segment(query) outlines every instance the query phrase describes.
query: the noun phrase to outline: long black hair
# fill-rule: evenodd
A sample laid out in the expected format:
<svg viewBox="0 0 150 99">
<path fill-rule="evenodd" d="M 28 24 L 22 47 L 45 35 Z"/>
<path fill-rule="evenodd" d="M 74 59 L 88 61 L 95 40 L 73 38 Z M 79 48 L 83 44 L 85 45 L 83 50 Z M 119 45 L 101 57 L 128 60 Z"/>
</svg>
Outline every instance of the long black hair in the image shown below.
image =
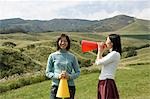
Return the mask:
<svg viewBox="0 0 150 99">
<path fill-rule="evenodd" d="M 108 36 L 112 43 L 113 43 L 113 47 L 112 51 L 116 51 L 120 53 L 120 56 L 122 52 L 121 43 L 120 35 L 116 34 L 111 34 Z"/>
<path fill-rule="evenodd" d="M 67 39 L 68 45 L 66 48 L 67 52 L 70 48 L 70 41 L 69 36 L 65 34 L 61 34 L 61 36 L 57 39 L 56 44 L 57 42 L 57 50 L 61 49 L 58 43 L 60 42 L 58 41 L 62 39 L 61 38 L 65 37 Z"/>
</svg>

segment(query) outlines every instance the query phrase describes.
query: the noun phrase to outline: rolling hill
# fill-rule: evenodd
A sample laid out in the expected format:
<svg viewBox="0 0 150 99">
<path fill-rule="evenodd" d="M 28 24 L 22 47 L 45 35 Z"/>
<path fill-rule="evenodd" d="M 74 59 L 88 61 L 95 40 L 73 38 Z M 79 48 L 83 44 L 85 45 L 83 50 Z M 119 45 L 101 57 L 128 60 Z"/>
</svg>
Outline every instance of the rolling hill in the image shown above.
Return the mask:
<svg viewBox="0 0 150 99">
<path fill-rule="evenodd" d="M 150 21 L 143 20 L 137 19 L 136 18 L 135 22 L 132 23 L 128 25 L 123 28 L 122 28 L 119 30 L 117 31 L 126 32 L 134 32 L 138 33 L 143 32 L 148 32 L 148 30 L 150 34 Z"/>
<path fill-rule="evenodd" d="M 59 35 L 64 32 L 47 32 L 49 33 L 33 33 L 27 34 L 23 33 L 3 34 L 0 35 L 0 93 L 8 91 L 8 92 L 13 89 L 15 89 L 31 84 L 37 83 L 46 80 L 45 75 L 45 71 L 48 55 L 56 50 L 56 40 Z M 150 63 L 148 60 L 149 60 L 149 45 L 150 43 L 149 34 L 145 34 L 139 35 L 139 33 L 135 34 L 125 33 L 127 34 L 120 34 L 122 38 L 123 50 L 124 48 L 128 49 L 131 48 L 135 50 L 134 52 L 138 52 L 136 56 L 124 57 L 125 56 L 129 56 L 129 52 L 124 50 L 122 54 L 121 64 L 119 64 L 119 68 L 127 69 L 127 70 L 133 67 L 139 67 L 143 68 L 145 65 L 145 69 L 141 69 L 137 70 L 139 75 L 140 74 L 144 74 L 142 75 L 140 79 L 144 77 L 144 75 L 145 75 L 149 74 L 148 67 Z M 96 51 L 86 52 L 88 53 L 82 53 L 81 48 L 81 40 L 85 39 L 83 40 L 100 41 L 98 40 L 104 41 L 106 37 L 106 34 L 96 33 L 82 33 L 72 32 L 66 33 L 65 31 L 66 34 L 70 36 L 71 40 L 71 48 L 70 50 L 77 58 L 83 74 L 96 72 L 99 71 L 100 67 L 93 65 L 94 62 L 96 58 Z M 124 70 L 121 70 L 119 74 L 123 75 Z M 131 74 L 130 71 L 127 71 L 126 74 Z M 119 79 L 123 78 L 126 76 L 122 77 L 120 75 Z M 82 88 L 78 90 L 82 93 Z M 123 87 L 123 91 L 127 89 Z M 122 80 L 120 80 L 119 83 L 122 83 Z M 135 74 L 133 71 L 133 78 Z M 148 92 L 150 90 L 148 90 L 144 92 Z M 92 98 L 93 96 L 95 94 L 92 94 Z M 142 73 L 141 72 L 141 71 L 138 70 L 142 70 Z M 146 70 L 147 70 L 146 74 L 145 71 Z M 132 90 L 135 90 L 136 86 L 135 88 Z M 124 86 L 123 84 L 121 87 Z M 130 85 L 129 87 L 126 88 L 130 88 Z M 125 81 L 127 81 L 126 78 Z M 141 82 L 143 82 L 142 79 Z M 140 87 L 143 88 L 143 86 Z M 132 54 L 131 52 L 130 55 Z M 126 93 L 125 96 L 127 95 Z M 79 87 L 80 88 L 80 84 Z"/>
<path fill-rule="evenodd" d="M 120 15 L 109 18 L 102 20 L 96 20 L 90 21 L 92 20 L 74 19 L 54 19 L 45 21 L 37 20 L 24 20 L 19 18 L 15 18 L 11 19 L 0 20 L 0 32 L 1 34 L 9 33 L 24 32 L 22 33 L 39 32 L 59 32 L 57 31 L 66 32 L 105 32 L 122 30 L 125 31 L 139 31 L 139 27 L 143 29 L 145 32 L 149 32 L 150 30 L 149 25 L 150 21 L 148 20 L 136 19 L 138 18 L 128 16 L 126 15 Z"/>
<path fill-rule="evenodd" d="M 41 64 L 40 64 L 35 60 L 25 54 L 21 53 L 22 52 L 16 49 L 9 48 L 3 47 L 1 47 L 0 50 L 0 58 L 1 56 L 0 61 L 0 79 L 1 79 L 7 76 L 7 77 L 15 74 L 20 74 L 18 75 L 25 73 L 29 73 L 30 71 L 30 73 L 34 71 L 38 71 L 41 70 Z"/>
</svg>

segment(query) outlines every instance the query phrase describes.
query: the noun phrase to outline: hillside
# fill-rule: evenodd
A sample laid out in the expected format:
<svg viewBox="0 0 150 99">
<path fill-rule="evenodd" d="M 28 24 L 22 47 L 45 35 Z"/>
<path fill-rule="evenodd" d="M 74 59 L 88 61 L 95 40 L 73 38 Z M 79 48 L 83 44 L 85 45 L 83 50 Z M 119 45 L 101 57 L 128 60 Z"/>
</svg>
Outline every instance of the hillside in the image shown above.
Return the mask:
<svg viewBox="0 0 150 99">
<path fill-rule="evenodd" d="M 117 31 L 121 29 L 124 31 L 139 31 L 139 27 L 144 29 L 145 32 L 149 32 L 149 20 L 145 20 L 137 19 L 136 18 L 125 15 L 117 15 L 119 16 L 114 16 L 114 17 L 101 20 L 97 20 L 91 21 L 92 20 L 74 19 L 55 19 L 42 21 L 40 20 L 25 20 L 18 18 L 10 19 L 0 20 L 0 32 L 1 34 L 10 33 L 22 32 L 23 33 L 40 32 L 59 32 L 57 31 L 66 32 L 102 32 Z M 147 25 L 144 24 L 146 23 Z"/>
<path fill-rule="evenodd" d="M 150 54 L 149 51 L 150 53 L 149 48 L 148 46 L 148 48 L 144 48 L 139 50 L 137 50 L 137 56 L 126 58 L 125 58 L 121 60 L 121 64 L 125 66 L 130 65 L 142 65 L 147 64 L 145 65 L 149 64 L 148 65 L 150 64 L 149 59 L 150 61 L 150 56 L 149 58 Z"/>
<path fill-rule="evenodd" d="M 89 27 L 92 27 L 92 30 L 99 32 L 117 31 L 119 29 L 129 25 L 130 24 L 134 23 L 135 22 L 135 18 L 133 17 L 128 16 L 124 15 L 117 15 L 119 16 L 114 16 L 114 17 L 102 20 L 101 20 L 95 24 Z"/>
<path fill-rule="evenodd" d="M 35 72 L 41 70 L 41 65 L 35 60 L 34 60 L 30 57 L 24 54 L 20 51 L 16 49 L 8 48 L 4 47 L 0 47 L 0 58 L 1 56 L 0 61 L 0 79 L 7 76 L 7 77 L 10 76 L 14 75 L 15 74 L 20 74 L 18 75 L 25 73 L 30 73 L 34 71 Z"/>
<path fill-rule="evenodd" d="M 45 76 L 45 71 L 48 55 L 56 50 L 56 40 L 60 34 L 64 32 L 48 32 L 46 33 L 32 33 L 28 34 L 24 33 L 2 34 L 0 36 L 0 91 L 1 95 L 0 96 L 2 99 L 16 97 L 20 97 L 17 99 L 24 99 L 33 98 L 32 95 L 39 98 L 45 96 L 45 98 L 49 96 L 49 92 L 50 82 L 46 81 L 45 87 L 40 87 L 43 82 L 41 81 L 49 80 Z M 121 59 L 121 63 L 119 64 L 119 68 L 117 72 L 117 77 L 116 81 L 119 83 L 119 87 L 121 95 L 121 97 L 125 98 L 129 97 L 129 99 L 137 98 L 145 96 L 148 96 L 147 92 L 149 92 L 150 87 L 148 83 L 149 81 L 149 75 L 150 56 L 149 58 L 150 52 L 149 48 L 150 46 L 150 41 L 149 37 L 150 35 L 145 33 L 141 34 L 137 33 L 131 34 L 130 33 L 122 34 L 120 32 L 123 51 Z M 81 40 L 100 41 L 105 41 L 106 37 L 106 33 L 99 33 L 65 32 L 71 39 L 71 47 L 70 51 L 77 57 L 81 71 L 81 75 L 77 81 L 77 93 L 76 98 L 81 97 L 81 99 L 85 99 L 85 95 L 87 94 L 89 95 L 86 99 L 91 99 L 96 96 L 96 83 L 97 83 L 100 66 L 96 66 L 93 64 L 96 58 L 96 51 L 91 51 L 84 54 L 81 50 Z M 44 92 L 44 94 L 35 94 L 35 91 Z M 31 96 L 29 92 L 33 92 Z M 39 86 L 34 88 L 33 86 Z M 86 86 L 92 86 L 87 88 Z M 140 92 L 143 95 L 139 95 Z M 32 86 L 30 87 L 26 85 Z M 130 88 L 130 93 L 129 91 Z"/>
<path fill-rule="evenodd" d="M 137 19 L 136 19 L 134 23 L 130 23 L 132 24 L 126 26 L 123 28 L 118 30 L 118 31 L 125 32 L 134 32 L 138 33 L 143 32 L 148 33 L 146 32 L 150 33 L 150 21 L 143 20 Z"/>
<path fill-rule="evenodd" d="M 45 71 L 46 62 L 47 64 L 47 59 L 50 53 L 54 52 L 56 49 L 56 40 L 60 33 L 52 32 L 50 33 L 41 33 L 35 34 L 37 33 L 31 34 L 18 33 L 12 34 L 1 34 L 0 39 L 0 50 L 1 48 L 0 54 L 2 57 L 1 61 L 0 59 L 1 65 L 1 66 L 6 67 L 8 67 L 9 68 L 5 70 L 8 71 L 9 69 L 11 73 L 13 71 L 10 70 L 16 69 L 16 73 L 15 71 L 14 74 L 17 73 L 17 69 L 18 70 L 22 73 L 30 72 L 29 70 L 28 72 L 30 65 L 31 67 L 31 73 L 32 72 L 36 71 L 35 66 L 38 68 L 42 70 L 44 69 Z M 105 39 L 105 33 L 104 35 L 97 33 L 96 34 L 92 33 L 66 33 L 70 36 L 71 40 L 71 47 L 70 51 L 76 55 L 79 61 L 80 68 L 81 67 L 89 67 L 94 63 L 96 56 L 96 51 L 86 52 L 88 53 L 82 53 L 81 48 L 81 43 L 80 45 L 81 40 L 101 41 L 104 41 Z M 140 35 L 133 34 L 135 35 L 131 35 L 125 34 L 127 35 L 121 35 L 122 39 L 122 42 L 123 46 L 121 47 L 140 47 L 150 43 L 149 37 L 150 35 L 146 34 Z M 13 68 L 12 68 L 8 66 L 13 66 Z M 9 74 L 12 75 L 10 72 Z M 147 53 L 143 54 L 146 55 L 146 54 Z M 42 66 L 41 67 L 41 68 L 38 67 Z M 2 71 L 2 67 L 1 68 Z"/>
</svg>

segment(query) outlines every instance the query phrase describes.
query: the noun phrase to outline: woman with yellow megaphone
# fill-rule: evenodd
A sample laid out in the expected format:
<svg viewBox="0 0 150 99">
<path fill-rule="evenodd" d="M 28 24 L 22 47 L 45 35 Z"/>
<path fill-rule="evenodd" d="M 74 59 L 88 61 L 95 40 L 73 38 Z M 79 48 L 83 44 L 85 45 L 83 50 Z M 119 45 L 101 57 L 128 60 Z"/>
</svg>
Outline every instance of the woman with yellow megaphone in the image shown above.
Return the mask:
<svg viewBox="0 0 150 99">
<path fill-rule="evenodd" d="M 70 41 L 69 37 L 65 34 L 61 34 L 61 35 L 57 40 L 57 51 L 53 53 L 50 54 L 48 58 L 46 70 L 46 75 L 47 77 L 52 79 L 52 86 L 50 92 L 50 99 L 74 99 L 75 93 L 75 86 L 74 79 L 75 79 L 79 76 L 80 72 L 77 58 L 70 52 L 69 53 L 70 45 Z"/>
</svg>

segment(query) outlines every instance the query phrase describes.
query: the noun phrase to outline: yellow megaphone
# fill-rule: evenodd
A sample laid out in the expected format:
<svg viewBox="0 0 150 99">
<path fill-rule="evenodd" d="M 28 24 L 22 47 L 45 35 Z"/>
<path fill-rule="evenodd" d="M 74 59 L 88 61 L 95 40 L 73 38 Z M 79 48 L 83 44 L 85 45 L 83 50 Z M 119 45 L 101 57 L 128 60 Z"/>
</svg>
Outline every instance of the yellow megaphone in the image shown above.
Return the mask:
<svg viewBox="0 0 150 99">
<path fill-rule="evenodd" d="M 60 78 L 60 81 L 57 92 L 56 97 L 61 98 L 69 98 L 70 96 L 68 85 L 67 80 L 66 78 L 62 78 L 61 80 Z"/>
</svg>

